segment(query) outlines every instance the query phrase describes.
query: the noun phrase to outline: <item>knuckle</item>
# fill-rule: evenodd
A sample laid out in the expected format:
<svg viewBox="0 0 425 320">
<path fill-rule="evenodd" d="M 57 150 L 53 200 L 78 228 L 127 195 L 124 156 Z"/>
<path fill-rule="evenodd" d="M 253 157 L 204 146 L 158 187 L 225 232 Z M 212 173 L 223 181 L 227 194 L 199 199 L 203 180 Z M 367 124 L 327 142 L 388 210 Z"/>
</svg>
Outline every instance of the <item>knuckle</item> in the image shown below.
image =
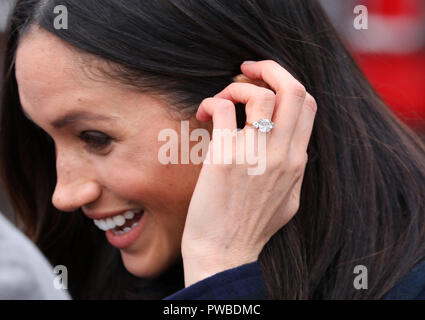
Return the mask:
<svg viewBox="0 0 425 320">
<path fill-rule="evenodd" d="M 267 164 L 270 169 L 274 170 L 285 171 L 285 167 L 282 158 L 277 156 L 268 156 L 268 159 Z"/>
<path fill-rule="evenodd" d="M 219 99 L 218 103 L 215 104 L 214 109 L 215 107 L 215 112 L 219 112 L 219 113 L 223 112 L 225 113 L 234 108 L 234 107 L 233 103 L 229 100 L 223 99 Z"/>
<path fill-rule="evenodd" d="M 212 97 L 208 97 L 203 99 L 200 105 L 209 105 L 216 104 L 217 102 L 217 98 Z"/>
<path fill-rule="evenodd" d="M 290 214 L 291 216 L 295 215 L 298 211 L 300 207 L 300 203 L 299 200 L 294 200 L 290 202 L 290 209 L 289 207 Z"/>
<path fill-rule="evenodd" d="M 208 103 L 210 98 L 211 99 L 213 98 L 210 97 L 206 97 L 208 98 L 204 98 L 201 102 L 200 105 L 203 105 Z"/>
<path fill-rule="evenodd" d="M 307 92 L 305 87 L 300 83 L 299 82 L 295 82 L 290 85 L 289 90 L 293 95 L 299 97 L 305 100 Z"/>
<path fill-rule="evenodd" d="M 276 100 L 276 96 L 274 92 L 272 90 L 264 88 L 261 88 L 262 92 L 263 100 L 269 102 L 274 102 Z"/>
<path fill-rule="evenodd" d="M 305 165 L 300 163 L 295 165 L 294 165 L 293 169 L 294 173 L 298 176 L 302 175 L 305 169 Z"/>
<path fill-rule="evenodd" d="M 274 92 L 268 89 L 262 89 L 261 96 L 261 98 L 259 99 L 262 106 L 265 110 L 264 111 L 268 110 L 270 106 L 273 106 L 273 108 L 276 104 L 276 96 Z"/>
<path fill-rule="evenodd" d="M 315 99 L 314 98 L 314 97 L 307 93 L 305 101 L 306 108 L 307 107 L 315 113 L 317 112 L 317 104 Z"/>
<path fill-rule="evenodd" d="M 243 87 L 248 83 L 233 82 L 227 86 L 226 89 L 231 92 L 235 91 L 236 90 L 241 87 Z"/>
<path fill-rule="evenodd" d="M 292 169 L 297 175 L 302 174 L 303 174 L 304 171 L 308 160 L 308 154 L 306 153 L 301 156 L 297 156 L 293 161 L 292 164 Z"/>
</svg>

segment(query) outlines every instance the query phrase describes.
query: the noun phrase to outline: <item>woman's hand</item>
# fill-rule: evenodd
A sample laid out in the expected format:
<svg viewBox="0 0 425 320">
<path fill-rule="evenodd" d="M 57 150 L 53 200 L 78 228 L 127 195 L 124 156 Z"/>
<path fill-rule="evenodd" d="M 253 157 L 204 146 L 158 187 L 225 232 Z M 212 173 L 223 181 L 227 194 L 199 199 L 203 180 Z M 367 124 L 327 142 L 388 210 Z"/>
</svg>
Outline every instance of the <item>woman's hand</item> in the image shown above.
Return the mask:
<svg viewBox="0 0 425 320">
<path fill-rule="evenodd" d="M 210 158 L 218 141 L 212 137 L 206 159 L 210 159 L 208 163 L 204 162 L 190 203 L 182 240 L 182 252 L 186 287 L 216 273 L 251 262 L 256 261 L 265 244 L 280 229 L 295 215 L 299 208 L 301 187 L 307 160 L 307 150 L 317 109 L 315 101 L 297 80 L 275 61 L 267 60 L 241 66 L 242 73 L 254 81 L 264 81 L 272 90 L 249 83 L 232 83 L 214 97 L 205 99 L 201 104 L 197 113 L 197 119 L 202 122 L 213 121 L 213 129 L 230 129 L 234 134 L 233 150 L 230 154 L 231 164 L 217 163 Z M 258 156 L 266 157 L 265 170 L 262 174 L 253 175 L 248 173 L 249 164 L 238 164 L 235 155 L 249 152 L 235 147 L 235 138 L 246 139 L 249 130 L 253 130 L 255 138 L 262 138 L 266 143 L 266 149 Z M 262 118 L 270 119 L 276 124 L 270 133 L 263 133 L 247 126 L 243 130 L 237 131 L 235 103 L 246 104 L 247 122 L 252 123 Z M 261 139 L 256 144 L 260 147 Z"/>
</svg>

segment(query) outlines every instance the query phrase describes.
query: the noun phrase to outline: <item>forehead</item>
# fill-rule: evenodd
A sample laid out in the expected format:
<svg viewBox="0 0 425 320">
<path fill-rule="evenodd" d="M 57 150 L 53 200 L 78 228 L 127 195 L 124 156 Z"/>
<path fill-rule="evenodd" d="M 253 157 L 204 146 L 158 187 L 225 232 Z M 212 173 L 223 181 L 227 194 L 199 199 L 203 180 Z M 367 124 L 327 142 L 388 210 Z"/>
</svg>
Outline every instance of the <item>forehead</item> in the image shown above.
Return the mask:
<svg viewBox="0 0 425 320">
<path fill-rule="evenodd" d="M 91 87 L 89 86 L 97 85 L 86 76 L 82 67 L 82 55 L 56 36 L 40 28 L 33 27 L 20 41 L 16 53 L 15 67 L 16 77 L 19 85 L 25 87 L 25 93 L 35 98 L 39 94 L 43 94 L 47 91 L 52 93 L 63 90 L 72 89 L 77 89 L 84 86 Z"/>
<path fill-rule="evenodd" d="M 82 63 L 83 59 L 79 53 L 53 34 L 38 28 L 31 31 L 21 39 L 16 54 L 15 69 L 21 102 L 29 114 L 36 106 L 38 111 L 44 110 L 46 105 L 46 110 L 53 111 L 64 109 L 68 106 L 73 107 L 80 104 L 94 105 L 94 99 L 107 95 L 121 96 L 123 92 L 105 81 L 94 80 L 89 77 L 82 67 Z"/>
<path fill-rule="evenodd" d="M 23 108 L 33 119 L 42 121 L 56 118 L 58 113 L 62 114 L 78 109 L 101 112 L 126 118 L 137 119 L 139 113 L 145 117 L 149 115 L 164 112 L 166 102 L 153 95 L 138 92 L 122 85 L 108 78 L 102 78 L 101 73 L 87 73 L 86 63 L 91 70 L 96 70 L 96 66 L 104 67 L 109 65 L 103 60 L 94 56 L 82 54 L 51 33 L 40 29 L 35 29 L 22 38 L 17 51 L 15 66 L 20 98 Z M 41 110 L 44 118 L 37 118 L 40 114 Z"/>
</svg>

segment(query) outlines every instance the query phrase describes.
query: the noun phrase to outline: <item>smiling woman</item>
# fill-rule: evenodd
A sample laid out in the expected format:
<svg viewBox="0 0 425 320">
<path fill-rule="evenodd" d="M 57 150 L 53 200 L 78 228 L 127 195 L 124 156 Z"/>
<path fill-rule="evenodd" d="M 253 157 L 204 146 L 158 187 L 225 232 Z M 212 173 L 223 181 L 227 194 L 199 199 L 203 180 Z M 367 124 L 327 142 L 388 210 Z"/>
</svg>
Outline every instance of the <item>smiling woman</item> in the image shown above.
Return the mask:
<svg viewBox="0 0 425 320">
<path fill-rule="evenodd" d="M 344 47 L 317 1 L 221 0 L 114 1 L 110 0 L 18 0 L 10 22 L 2 103 L 0 142 L 0 173 L 17 217 L 24 225 L 24 230 L 54 265 L 66 265 L 70 274 L 69 287 L 72 297 L 77 299 L 110 298 L 163 298 L 186 286 L 192 286 L 213 275 L 228 277 L 220 283 L 230 283 L 242 274 L 261 281 L 255 289 L 239 288 L 258 298 L 263 292 L 263 276 L 268 297 L 274 299 L 380 299 L 425 258 L 425 147 L 418 137 L 394 117 L 372 89 Z M 245 137 L 245 123 L 254 123 L 262 118 L 272 120 L 275 126 L 267 135 L 267 169 L 264 175 L 247 177 L 245 167 L 219 165 L 185 164 L 162 165 L 158 160 L 158 134 L 164 129 L 180 130 L 182 120 L 189 120 L 191 131 L 202 128 L 212 133 L 213 129 L 242 128 L 237 134 Z M 368 291 L 353 288 L 353 270 L 359 265 L 366 265 L 369 275 Z M 54 29 L 55 5 L 67 6 L 69 17 L 69 29 Z M 232 83 L 232 79 L 242 72 L 252 82 Z M 257 61 L 240 65 L 245 60 Z M 208 146 L 215 146 L 214 137 Z"/>
<path fill-rule="evenodd" d="M 88 217 L 98 222 L 100 229 L 104 230 L 110 243 L 121 250 L 122 259 L 128 271 L 140 277 L 158 276 L 177 260 L 180 249 L 180 241 L 187 205 L 197 174 L 196 168 L 177 166 L 167 168 L 156 161 L 156 138 L 160 127 L 176 127 L 176 120 L 167 119 L 164 104 L 151 95 L 140 93 L 118 85 L 111 80 L 99 82 L 86 76 L 81 67 L 74 63 L 79 57 L 63 41 L 43 29 L 34 26 L 21 38 L 16 55 L 15 68 L 20 100 L 24 113 L 30 121 L 52 138 L 55 142 L 57 182 L 52 198 L 53 205 L 59 210 L 72 212 L 81 208 Z M 120 212 L 143 209 L 143 213 L 130 218 L 131 223 L 118 232 L 114 220 L 120 220 Z M 182 179 L 187 183 L 179 183 L 179 192 L 174 191 L 167 193 L 167 189 Z M 155 119 L 161 119 L 161 123 L 155 123 Z M 38 74 L 35 81 L 33 74 Z M 163 176 L 161 180 L 154 177 Z"/>
</svg>

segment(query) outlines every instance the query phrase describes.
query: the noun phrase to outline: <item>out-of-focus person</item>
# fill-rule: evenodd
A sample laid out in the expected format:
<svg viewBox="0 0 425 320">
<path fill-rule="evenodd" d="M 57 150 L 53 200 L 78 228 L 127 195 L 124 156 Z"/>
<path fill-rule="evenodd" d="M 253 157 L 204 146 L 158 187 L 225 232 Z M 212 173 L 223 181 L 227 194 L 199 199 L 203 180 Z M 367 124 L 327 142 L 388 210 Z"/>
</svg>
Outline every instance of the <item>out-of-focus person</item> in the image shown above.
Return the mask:
<svg viewBox="0 0 425 320">
<path fill-rule="evenodd" d="M 47 261 L 34 244 L 0 213 L 0 300 L 33 300 L 38 299 L 61 300 L 65 300 L 70 298 L 66 290 L 55 288 L 53 268 Z"/>
</svg>

